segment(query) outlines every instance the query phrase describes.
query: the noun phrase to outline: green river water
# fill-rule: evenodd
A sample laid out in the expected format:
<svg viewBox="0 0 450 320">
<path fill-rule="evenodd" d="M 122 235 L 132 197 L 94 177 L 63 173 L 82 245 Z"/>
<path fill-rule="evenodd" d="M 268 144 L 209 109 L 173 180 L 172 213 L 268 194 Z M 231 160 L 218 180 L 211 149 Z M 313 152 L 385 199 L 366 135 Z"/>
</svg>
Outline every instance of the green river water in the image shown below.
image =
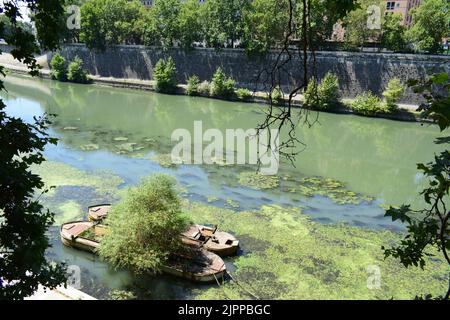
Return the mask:
<svg viewBox="0 0 450 320">
<path fill-rule="evenodd" d="M 174 129 L 183 128 L 192 131 L 194 121 L 202 121 L 204 129 L 248 129 L 256 127 L 263 119 L 266 106 L 193 97 L 172 96 L 140 91 L 63 83 L 8 75 L 6 82 L 7 93 L 2 94 L 9 114 L 29 121 L 44 112 L 57 115 L 50 128 L 51 135 L 59 139 L 58 146 L 48 146 L 45 153 L 48 162 L 35 169 L 53 189 L 42 201 L 56 213 L 56 224 L 49 230 L 54 245 L 48 252 L 49 258 L 81 267 L 81 289 L 99 298 L 108 298 L 112 289 L 130 290 L 142 298 L 156 299 L 167 298 L 249 298 L 248 294 L 230 281 L 220 288 L 215 285 L 197 285 L 164 276 L 134 276 L 125 270 L 112 270 L 94 256 L 63 247 L 59 242 L 57 225 L 66 221 L 85 218 L 86 207 L 93 204 L 118 201 L 126 187 L 136 184 L 141 178 L 156 172 L 163 172 L 174 176 L 179 183 L 186 209 L 197 223 L 219 224 L 221 228 L 236 234 L 240 238 L 242 249 L 237 257 L 226 260 L 228 270 L 253 292 L 263 298 L 273 299 L 358 298 L 411 298 L 420 293 L 440 293 L 445 289 L 447 269 L 439 257 L 431 258 L 427 272 L 413 269 L 405 270 L 394 259 L 384 261 L 380 246 L 396 242 L 404 227 L 383 217 L 385 206 L 410 203 L 416 206 L 424 205 L 418 193 L 426 182 L 416 169 L 416 163 L 429 161 L 440 148 L 432 143 L 440 134 L 437 126 L 345 115 L 320 113 L 316 124 L 310 128 L 301 122 L 296 134 L 307 147 L 296 157 L 295 166 L 286 161 L 282 162 L 278 176 L 262 182 L 264 186 L 253 184 L 255 166 L 191 165 L 170 165 L 168 155 L 175 143 L 169 140 Z M 381 289 L 367 289 L 367 269 L 370 264 L 381 267 Z"/>
</svg>

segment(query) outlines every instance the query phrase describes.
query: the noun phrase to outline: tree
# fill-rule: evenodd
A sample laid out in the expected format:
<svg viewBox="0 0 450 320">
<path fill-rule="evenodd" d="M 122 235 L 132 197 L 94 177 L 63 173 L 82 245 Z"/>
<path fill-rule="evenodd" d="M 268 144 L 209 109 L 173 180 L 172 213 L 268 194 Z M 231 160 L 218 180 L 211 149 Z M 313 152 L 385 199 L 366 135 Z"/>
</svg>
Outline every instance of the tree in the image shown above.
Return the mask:
<svg viewBox="0 0 450 320">
<path fill-rule="evenodd" d="M 160 45 L 164 47 L 168 47 L 172 46 L 174 41 L 179 38 L 180 33 L 179 24 L 178 17 L 179 19 L 180 9 L 181 5 L 179 0 L 156 0 L 150 12 L 151 17 L 152 29 L 156 34 L 156 38 Z M 190 32 L 188 29 L 184 31 Z"/>
<path fill-rule="evenodd" d="M 421 193 L 427 205 L 424 209 L 417 210 L 408 205 L 403 205 L 398 208 L 391 207 L 385 214 L 394 221 L 398 220 L 406 224 L 407 233 L 403 240 L 398 245 L 388 249 L 383 247 L 384 252 L 386 257 L 392 256 L 399 259 L 405 267 L 419 266 L 423 269 L 426 263 L 425 257 L 433 255 L 428 250 L 432 247 L 436 248 L 443 256 L 450 267 L 450 259 L 448 251 L 450 247 L 450 212 L 449 207 L 450 169 L 450 152 L 446 150 L 434 156 L 434 161 L 425 164 L 421 163 L 417 166 L 428 179 L 429 185 Z M 442 132 L 450 127 L 450 79 L 447 73 L 433 75 L 425 83 L 414 80 L 409 82 L 416 93 L 423 93 L 425 101 L 420 108 L 423 112 L 421 116 L 433 119 L 439 126 Z M 450 143 L 450 137 L 438 138 L 436 144 Z M 449 287 L 442 299 L 450 299 L 450 280 Z"/>
<path fill-rule="evenodd" d="M 368 10 L 370 5 L 380 6 L 384 7 L 384 0 L 381 4 L 379 0 L 359 0 L 357 9 L 350 12 L 343 20 L 343 24 L 345 28 L 345 33 L 344 40 L 347 46 L 353 47 L 351 46 L 362 47 L 368 40 L 377 41 L 380 36 L 380 30 L 374 29 L 370 29 L 368 23 Z"/>
<path fill-rule="evenodd" d="M 299 122 L 293 114 L 306 113 L 301 117 L 309 127 L 316 122 L 317 117 L 308 117 L 308 108 L 301 108 L 298 113 L 293 111 L 293 100 L 308 87 L 309 80 L 317 77 L 316 58 L 316 51 L 318 47 L 317 29 L 313 24 L 311 18 L 315 9 L 313 0 L 287 0 L 287 7 L 288 21 L 284 28 L 282 41 L 278 52 L 265 61 L 265 65 L 257 76 L 258 87 L 266 91 L 270 102 L 268 110 L 264 119 L 256 128 L 258 133 L 272 129 L 280 130 L 287 127 L 287 133 L 286 138 L 275 145 L 267 144 L 267 152 L 277 151 L 277 153 L 292 162 L 299 151 L 296 147 L 301 143 L 296 136 L 297 128 Z M 333 20 L 339 21 L 356 8 L 356 0 L 344 0 L 338 1 L 326 0 L 323 5 L 333 14 Z M 280 92 L 275 88 L 283 89 L 284 108 L 278 108 L 273 97 L 274 92 Z"/>
<path fill-rule="evenodd" d="M 416 50 L 429 52 L 430 53 L 438 53 L 443 50 L 442 39 L 448 35 L 449 31 L 449 26 L 450 14 L 448 1 L 444 0 L 424 0 L 422 4 L 419 7 L 412 10 L 413 26 L 407 31 L 407 37 L 415 46 Z"/>
<path fill-rule="evenodd" d="M 231 78 L 226 76 L 222 69 L 219 66 L 215 72 L 212 79 L 211 84 L 210 95 L 212 96 L 226 98 L 231 97 L 234 93 L 234 87 L 235 81 Z"/>
<path fill-rule="evenodd" d="M 175 64 L 171 56 L 167 60 L 161 59 L 158 61 L 155 67 L 153 77 L 156 82 L 156 91 L 163 93 L 174 93 L 177 87 L 178 82 L 177 79 L 177 72 Z"/>
<path fill-rule="evenodd" d="M 234 46 L 238 40 L 242 39 L 244 27 L 243 12 L 249 4 L 250 2 L 246 0 L 209 0 L 201 7 L 203 26 L 203 36 L 208 46 L 216 48 L 221 48 L 225 46 L 234 47 Z"/>
<path fill-rule="evenodd" d="M 168 176 L 160 174 L 143 180 L 138 186 L 129 190 L 123 200 L 111 210 L 105 222 L 110 230 L 102 239 L 99 251 L 100 257 L 117 268 L 128 268 L 137 273 L 152 272 L 158 272 L 170 254 L 182 250 L 182 242 L 179 235 L 188 227 L 188 221 L 181 211 L 180 200 L 175 189 L 175 181 Z"/>
<path fill-rule="evenodd" d="M 83 63 L 82 59 L 77 56 L 76 56 L 74 60 L 69 64 L 68 68 L 67 79 L 72 82 L 79 83 L 86 83 L 88 82 L 88 78 L 87 73 L 83 68 Z"/>
<path fill-rule="evenodd" d="M 52 58 L 50 62 L 51 71 L 51 75 L 52 79 L 55 79 L 61 81 L 66 81 L 67 79 L 67 69 L 66 62 L 65 58 L 58 53 L 56 53 Z"/>
<path fill-rule="evenodd" d="M 382 32 L 381 43 L 383 47 L 396 52 L 400 52 L 404 50 L 406 46 L 406 41 L 405 37 L 406 29 L 402 22 L 403 18 L 401 14 L 387 14 L 384 19 L 382 27 Z"/>
<path fill-rule="evenodd" d="M 263 56 L 267 53 L 269 49 L 280 47 L 283 39 L 284 32 L 287 26 L 289 17 L 288 12 L 288 5 L 287 1 L 271 0 L 254 0 L 243 12 L 244 21 L 243 32 L 243 44 L 249 56 Z"/>
<path fill-rule="evenodd" d="M 305 97 L 305 105 L 323 109 L 330 109 L 334 107 L 338 104 L 339 96 L 339 84 L 338 77 L 334 74 L 329 71 L 318 85 L 317 80 L 313 79 L 309 83 L 304 95 Z"/>
<path fill-rule="evenodd" d="M 405 91 L 405 87 L 398 78 L 393 78 L 391 79 L 390 79 L 385 90 L 383 94 L 387 108 L 392 110 L 392 112 L 398 109 L 397 103 L 402 99 Z"/>
<path fill-rule="evenodd" d="M 19 119 L 8 116 L 4 110 L 5 104 L 0 99 L 0 258 L 0 299 L 19 299 L 29 296 L 35 292 L 39 284 L 49 288 L 53 288 L 65 282 L 65 273 L 64 266 L 60 264 L 53 264 L 45 258 L 45 251 L 50 246 L 46 233 L 47 229 L 53 222 L 53 213 L 44 209 L 34 195 L 35 190 L 42 189 L 44 185 L 40 177 L 30 172 L 29 167 L 34 164 L 40 164 L 44 159 L 42 152 L 47 143 L 56 143 L 55 139 L 50 138 L 45 131 L 49 123 L 46 117 L 35 119 L 34 123 L 28 124 Z M 20 15 L 16 2 L 3 3 L 0 7 L 0 11 L 8 18 L 10 25 L 8 34 L 5 34 L 4 21 L 0 22 L 0 38 L 4 38 L 8 44 L 15 47 L 11 52 L 14 58 L 27 64 L 31 74 L 37 75 L 39 67 L 33 55 L 39 52 L 38 42 L 46 50 L 56 48 L 60 39 L 59 30 L 59 23 L 63 10 L 62 3 L 58 1 L 36 0 L 27 0 L 25 5 L 34 12 L 32 18 L 37 32 L 36 37 L 18 22 Z M 0 73 L 5 77 L 4 69 L 0 66 Z M 3 82 L 0 80 L 0 90 L 4 90 Z"/>
<path fill-rule="evenodd" d="M 200 42 L 202 39 L 202 24 L 199 13 L 200 13 L 200 6 L 198 0 L 189 0 L 183 3 L 182 3 L 178 19 L 179 34 L 178 37 L 183 48 L 188 49 L 193 47 L 194 42 Z"/>
<path fill-rule="evenodd" d="M 80 40 L 85 43 L 88 48 L 104 51 L 107 46 L 122 44 L 138 44 L 142 43 L 144 30 L 143 27 L 143 22 L 146 18 L 146 11 L 142 4 L 137 0 L 130 1 L 124 0 L 93 0 L 85 2 L 81 8 L 81 27 Z"/>
</svg>

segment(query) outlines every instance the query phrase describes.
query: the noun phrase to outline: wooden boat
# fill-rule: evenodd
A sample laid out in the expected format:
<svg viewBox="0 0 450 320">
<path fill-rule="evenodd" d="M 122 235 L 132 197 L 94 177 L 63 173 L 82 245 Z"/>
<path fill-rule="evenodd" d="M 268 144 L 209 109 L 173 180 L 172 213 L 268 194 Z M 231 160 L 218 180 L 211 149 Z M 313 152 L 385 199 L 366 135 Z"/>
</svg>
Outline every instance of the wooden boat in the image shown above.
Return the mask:
<svg viewBox="0 0 450 320">
<path fill-rule="evenodd" d="M 94 222 L 78 221 L 62 224 L 60 230 L 60 236 L 61 240 L 64 245 L 78 249 L 95 253 L 99 245 L 99 242 L 91 238 L 85 237 L 82 235 L 89 230 L 92 230 L 95 234 L 96 226 Z"/>
<path fill-rule="evenodd" d="M 216 254 L 220 256 L 228 256 L 236 254 L 239 247 L 239 241 L 232 235 L 226 232 L 218 231 L 217 227 L 210 227 L 202 225 L 192 225 L 186 231 L 182 233 L 182 240 L 184 244 L 191 245 L 195 245 L 195 243 L 199 246 L 203 247 L 206 250 Z"/>
<path fill-rule="evenodd" d="M 224 276 L 226 272 L 226 267 L 224 261 L 217 255 L 200 248 L 198 249 L 188 249 L 184 255 L 178 254 L 174 254 L 170 256 L 167 262 L 162 268 L 162 272 L 196 282 L 211 282 L 216 281 Z M 60 237 L 63 244 L 73 248 L 90 252 L 96 253 L 100 243 L 99 241 L 102 235 L 107 231 L 107 227 L 91 221 L 76 221 L 63 224 L 60 229 Z"/>
<path fill-rule="evenodd" d="M 195 247 L 202 247 L 206 250 L 214 253 L 220 256 L 228 256 L 236 254 L 239 247 L 239 241 L 232 235 L 226 232 L 220 231 L 215 227 L 210 227 L 202 225 L 191 225 L 186 231 L 182 233 L 182 240 L 184 244 Z M 111 207 L 111 204 L 100 204 L 102 205 L 90 206 L 88 212 L 88 217 L 90 221 L 102 221 L 107 215 Z"/>
<path fill-rule="evenodd" d="M 107 215 L 112 205 L 108 204 L 99 204 L 101 205 L 90 206 L 88 209 L 88 217 L 89 221 L 102 221 Z"/>
</svg>

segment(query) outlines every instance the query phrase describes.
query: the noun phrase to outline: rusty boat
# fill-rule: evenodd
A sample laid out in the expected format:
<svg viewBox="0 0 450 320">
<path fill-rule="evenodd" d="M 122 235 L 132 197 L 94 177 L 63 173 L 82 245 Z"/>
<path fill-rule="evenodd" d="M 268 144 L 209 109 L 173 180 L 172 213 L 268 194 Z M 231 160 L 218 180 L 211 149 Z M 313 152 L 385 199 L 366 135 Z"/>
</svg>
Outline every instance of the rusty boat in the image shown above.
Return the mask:
<svg viewBox="0 0 450 320">
<path fill-rule="evenodd" d="M 167 261 L 161 268 L 161 272 L 196 282 L 211 282 L 218 281 L 218 279 L 223 278 L 226 272 L 226 267 L 224 262 L 218 255 L 200 248 L 194 248 L 190 247 L 182 254 L 172 254 Z M 91 221 L 76 221 L 63 224 L 60 228 L 60 237 L 63 244 L 76 249 L 90 252 L 96 254 L 102 237 L 107 231 L 107 227 L 98 223 Z"/>
<path fill-rule="evenodd" d="M 187 230 L 180 235 L 184 244 L 195 247 L 199 247 L 223 257 L 236 254 L 239 247 L 239 241 L 234 236 L 229 233 L 218 230 L 217 226 L 211 227 L 212 226 L 198 225 L 190 225 Z M 99 205 L 91 206 L 88 210 L 88 219 L 91 221 L 101 222 L 107 215 L 111 208 L 111 204 L 101 204 Z"/>
</svg>

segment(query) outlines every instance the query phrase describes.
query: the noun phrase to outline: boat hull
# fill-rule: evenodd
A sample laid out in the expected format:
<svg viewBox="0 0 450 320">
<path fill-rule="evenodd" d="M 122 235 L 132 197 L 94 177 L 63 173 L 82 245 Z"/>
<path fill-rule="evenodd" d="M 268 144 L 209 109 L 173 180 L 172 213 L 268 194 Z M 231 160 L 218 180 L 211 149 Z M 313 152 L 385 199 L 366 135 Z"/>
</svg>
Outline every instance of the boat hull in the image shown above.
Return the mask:
<svg viewBox="0 0 450 320">
<path fill-rule="evenodd" d="M 163 265 L 161 271 L 167 274 L 183 278 L 190 281 L 204 283 L 215 282 L 223 278 L 226 272 L 226 268 L 222 259 L 218 256 L 205 250 L 201 249 L 198 253 L 201 258 L 208 259 L 212 261 L 211 265 L 216 268 L 214 270 L 207 268 L 201 272 L 190 272 L 179 267 L 170 265 Z M 100 244 L 99 242 L 76 236 L 72 237 L 70 233 L 65 230 L 64 226 L 83 223 L 87 226 L 86 222 L 74 222 L 72 223 L 63 224 L 60 229 L 60 237 L 61 241 L 65 246 L 92 253 L 97 254 L 97 250 Z M 90 222 L 89 223 L 94 227 L 94 223 Z"/>
</svg>

